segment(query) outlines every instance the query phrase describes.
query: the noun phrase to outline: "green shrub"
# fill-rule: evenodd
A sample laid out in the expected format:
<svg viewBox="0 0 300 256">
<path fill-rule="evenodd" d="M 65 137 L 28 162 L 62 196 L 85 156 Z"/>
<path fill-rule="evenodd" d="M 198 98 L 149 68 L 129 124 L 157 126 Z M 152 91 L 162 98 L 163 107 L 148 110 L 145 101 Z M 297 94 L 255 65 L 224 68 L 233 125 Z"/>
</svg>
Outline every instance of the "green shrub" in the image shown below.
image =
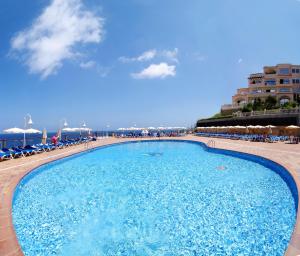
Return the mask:
<svg viewBox="0 0 300 256">
<path fill-rule="evenodd" d="M 270 110 L 275 108 L 277 104 L 277 99 L 275 97 L 269 96 L 268 96 L 265 101 L 264 104 L 265 109 Z"/>
</svg>

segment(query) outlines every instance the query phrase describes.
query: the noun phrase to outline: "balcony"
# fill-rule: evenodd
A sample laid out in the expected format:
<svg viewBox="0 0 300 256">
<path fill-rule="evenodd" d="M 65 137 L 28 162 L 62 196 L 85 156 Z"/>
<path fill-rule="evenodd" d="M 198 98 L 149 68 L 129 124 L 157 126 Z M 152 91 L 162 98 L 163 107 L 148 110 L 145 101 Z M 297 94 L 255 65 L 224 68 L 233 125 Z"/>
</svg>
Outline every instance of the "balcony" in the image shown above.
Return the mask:
<svg viewBox="0 0 300 256">
<path fill-rule="evenodd" d="M 266 70 L 265 75 L 269 76 L 278 74 L 277 73 L 276 70 L 269 70 L 271 71 L 267 71 Z"/>
<path fill-rule="evenodd" d="M 298 114 L 300 113 L 300 109 L 299 108 L 295 108 L 293 109 L 276 109 L 263 111 L 259 111 L 245 112 L 246 113 L 239 112 L 234 114 L 235 117 L 243 117 L 256 116 L 273 115 L 283 115 Z"/>
<path fill-rule="evenodd" d="M 268 96 L 275 97 L 278 95 L 275 93 L 262 93 L 260 94 L 254 94 L 248 97 L 248 101 L 250 102 L 256 98 L 267 98 Z"/>
<path fill-rule="evenodd" d="M 269 75 L 276 75 L 277 74 L 276 67 L 264 67 L 264 74 L 268 76 Z"/>
<path fill-rule="evenodd" d="M 251 80 L 256 79 L 260 79 L 264 77 L 264 74 L 262 73 L 253 73 L 255 74 L 250 74 L 249 78 L 247 78 Z"/>
<path fill-rule="evenodd" d="M 294 90 L 293 88 L 293 93 L 295 93 L 300 94 L 300 88 L 295 88 Z"/>
<path fill-rule="evenodd" d="M 241 104 L 226 104 L 222 105 L 221 110 L 236 110 L 241 109 L 248 103 L 243 103 Z"/>
<path fill-rule="evenodd" d="M 292 91 L 293 93 L 292 88 L 279 88 L 278 91 L 278 93 L 292 93 Z"/>
<path fill-rule="evenodd" d="M 241 92 L 243 93 L 238 93 L 233 96 L 235 98 L 240 97 L 244 98 L 245 96 L 249 95 L 249 92 Z"/>
</svg>

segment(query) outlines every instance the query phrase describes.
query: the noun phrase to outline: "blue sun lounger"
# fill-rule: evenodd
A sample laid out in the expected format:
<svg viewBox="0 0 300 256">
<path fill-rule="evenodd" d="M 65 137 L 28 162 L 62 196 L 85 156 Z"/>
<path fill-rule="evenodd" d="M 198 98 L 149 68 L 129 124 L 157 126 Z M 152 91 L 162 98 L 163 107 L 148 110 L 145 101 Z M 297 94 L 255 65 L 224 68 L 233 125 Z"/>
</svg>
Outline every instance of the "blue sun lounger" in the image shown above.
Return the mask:
<svg viewBox="0 0 300 256">
<path fill-rule="evenodd" d="M 54 147 L 52 144 L 46 143 L 48 144 L 37 144 L 32 147 L 36 147 L 40 149 L 45 152 L 48 152 L 55 149 L 55 145 Z"/>
<path fill-rule="evenodd" d="M 12 159 L 13 157 L 11 153 L 10 152 L 6 152 L 2 150 L 0 150 L 0 159 L 1 161 L 7 159 Z"/>
<path fill-rule="evenodd" d="M 34 145 L 32 146 L 27 145 L 26 147 L 25 145 L 25 149 L 33 150 L 37 153 L 42 153 L 43 151 L 41 148 Z"/>
<path fill-rule="evenodd" d="M 12 149 L 16 151 L 23 152 L 21 153 L 25 156 L 29 156 L 35 153 L 35 151 L 30 149 L 26 149 L 22 147 L 13 147 Z"/>
<path fill-rule="evenodd" d="M 16 151 L 12 149 L 4 148 L 3 147 L 2 151 L 8 153 L 10 153 L 11 154 L 13 158 L 17 158 L 23 156 L 22 152 Z"/>
</svg>

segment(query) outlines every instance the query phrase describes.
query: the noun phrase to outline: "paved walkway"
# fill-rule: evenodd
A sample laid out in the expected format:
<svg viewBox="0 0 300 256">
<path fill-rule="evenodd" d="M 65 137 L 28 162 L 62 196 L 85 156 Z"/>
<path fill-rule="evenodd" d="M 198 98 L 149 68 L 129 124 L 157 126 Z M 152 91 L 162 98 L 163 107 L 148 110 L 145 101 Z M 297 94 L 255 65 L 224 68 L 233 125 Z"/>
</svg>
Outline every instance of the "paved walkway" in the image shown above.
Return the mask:
<svg viewBox="0 0 300 256">
<path fill-rule="evenodd" d="M 44 153 L 24 158 L 16 159 L 0 162 L 0 255 L 6 256 L 23 255 L 16 238 L 12 223 L 11 209 L 13 192 L 16 186 L 22 177 L 35 168 L 46 163 L 96 147 L 122 142 L 136 140 L 138 139 L 126 139 L 106 138 L 88 144 L 84 144 Z M 298 188 L 300 192 L 300 145 L 279 143 L 266 143 L 254 142 L 238 141 L 222 139 L 214 139 L 216 148 L 228 149 L 262 156 L 270 159 L 284 166 L 293 176 L 296 181 Z M 300 255 L 300 217 L 298 213 L 297 224 L 295 229 L 286 254 L 290 256 Z M 192 136 L 172 138 L 178 140 L 187 140 L 200 141 L 206 143 L 213 139 Z"/>
</svg>

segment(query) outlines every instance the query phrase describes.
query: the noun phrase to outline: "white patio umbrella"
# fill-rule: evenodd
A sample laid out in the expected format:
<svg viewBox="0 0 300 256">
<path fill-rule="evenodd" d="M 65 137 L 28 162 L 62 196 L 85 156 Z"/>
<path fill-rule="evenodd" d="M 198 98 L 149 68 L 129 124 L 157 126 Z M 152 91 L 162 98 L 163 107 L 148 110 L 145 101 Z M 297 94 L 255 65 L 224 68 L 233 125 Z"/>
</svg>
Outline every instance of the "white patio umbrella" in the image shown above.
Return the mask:
<svg viewBox="0 0 300 256">
<path fill-rule="evenodd" d="M 284 128 L 289 129 L 300 129 L 300 127 L 299 126 L 291 125 Z"/>
<path fill-rule="evenodd" d="M 257 134 L 261 134 L 263 129 L 265 129 L 265 127 L 260 125 L 256 125 L 252 127 L 254 133 Z"/>
<path fill-rule="evenodd" d="M 268 130 L 268 134 L 272 134 L 273 132 L 273 130 L 271 130 L 276 128 L 276 126 L 271 125 L 267 125 L 266 127 Z"/>
<path fill-rule="evenodd" d="M 59 129 L 57 133 L 57 137 L 59 138 L 60 141 L 62 138 L 62 129 Z"/>
<path fill-rule="evenodd" d="M 290 125 L 284 128 L 287 130 L 288 130 L 290 135 L 294 135 L 297 134 L 300 128 L 299 126 L 295 125 Z"/>
<path fill-rule="evenodd" d="M 9 134 L 23 134 L 24 133 L 24 129 L 16 128 L 17 127 L 13 128 L 10 128 L 3 131 L 4 133 Z"/>
<path fill-rule="evenodd" d="M 83 127 L 85 128 L 80 128 L 81 131 L 87 131 L 88 132 L 92 130 L 91 128 Z"/>
<path fill-rule="evenodd" d="M 250 133 L 249 128 L 249 126 L 246 126 L 246 128 L 245 133 L 248 134 Z"/>
<path fill-rule="evenodd" d="M 300 128 L 299 126 L 291 125 L 284 128 L 289 131 L 289 135 L 296 135 L 298 132 Z"/>
<path fill-rule="evenodd" d="M 26 134 L 39 134 L 43 133 L 39 130 L 31 128 L 27 129 L 25 131 Z"/>
<path fill-rule="evenodd" d="M 140 132 L 144 135 L 146 135 L 150 132 L 147 130 L 142 130 L 142 132 Z"/>
<path fill-rule="evenodd" d="M 80 128 L 74 127 L 76 128 L 71 128 L 70 132 L 71 131 L 74 132 L 78 132 L 82 130 L 82 128 Z"/>
<path fill-rule="evenodd" d="M 91 128 L 83 127 L 79 128 L 70 128 L 62 129 L 65 131 L 73 132 L 88 131 L 86 132 L 93 130 Z"/>
<path fill-rule="evenodd" d="M 247 127 L 245 126 L 243 126 L 237 125 L 236 128 L 239 133 L 247 133 L 246 129 L 247 131 Z"/>
<path fill-rule="evenodd" d="M 43 129 L 42 142 L 42 144 L 46 144 L 47 140 L 47 133 L 46 129 Z"/>
<path fill-rule="evenodd" d="M 248 133 L 256 133 L 254 131 L 256 126 L 250 125 L 248 127 L 247 125 L 246 133 L 248 128 Z"/>
<path fill-rule="evenodd" d="M 268 134 L 272 134 L 273 132 L 271 127 L 272 126 L 268 127 Z"/>
<path fill-rule="evenodd" d="M 227 128 L 226 128 L 229 133 L 233 133 L 232 132 L 235 128 L 235 126 L 227 126 Z"/>
<path fill-rule="evenodd" d="M 66 127 L 68 128 L 63 128 L 62 131 L 69 132 L 74 132 L 74 128 L 72 128 Z"/>
<path fill-rule="evenodd" d="M 227 130 L 227 126 L 221 126 L 220 128 L 222 132 L 226 132 Z"/>
</svg>

